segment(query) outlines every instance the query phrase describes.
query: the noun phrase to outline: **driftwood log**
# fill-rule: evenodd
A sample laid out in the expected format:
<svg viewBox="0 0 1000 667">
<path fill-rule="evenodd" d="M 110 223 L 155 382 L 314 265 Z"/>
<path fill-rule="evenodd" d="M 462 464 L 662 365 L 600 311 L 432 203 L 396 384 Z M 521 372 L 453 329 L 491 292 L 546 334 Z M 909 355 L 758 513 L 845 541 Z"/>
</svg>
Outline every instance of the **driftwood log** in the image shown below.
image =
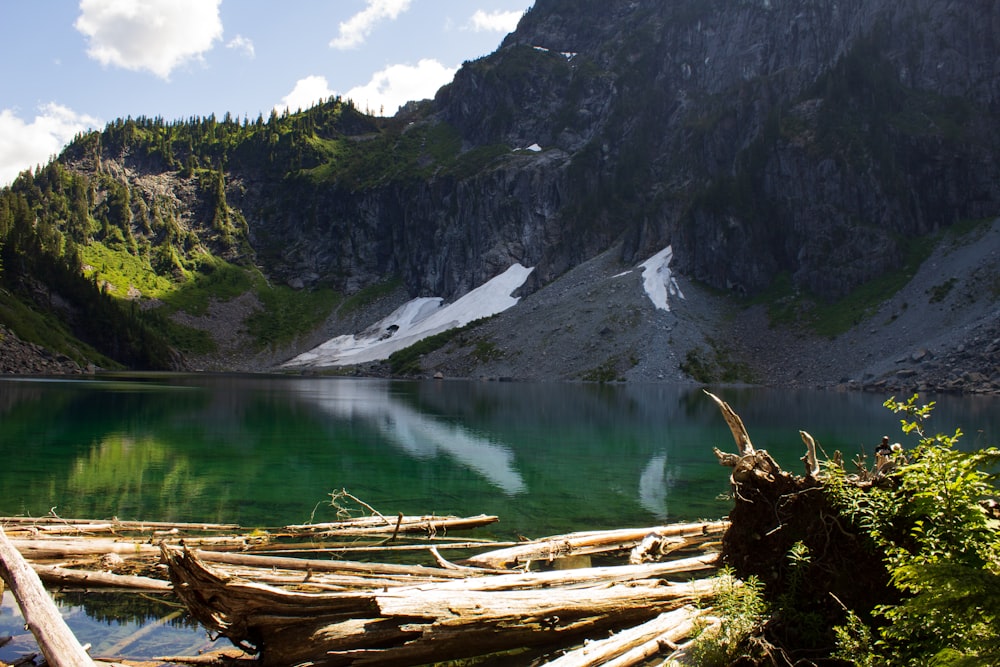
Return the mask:
<svg viewBox="0 0 1000 667">
<path fill-rule="evenodd" d="M 27 624 L 50 667 L 94 667 L 94 662 L 66 625 L 52 600 L 46 592 L 37 574 L 14 547 L 0 527 L 0 575 L 17 600 Z"/>
<path fill-rule="evenodd" d="M 201 562 L 191 551 L 163 546 L 175 590 L 195 617 L 210 629 L 229 638 L 236 645 L 256 655 L 262 666 L 313 665 L 414 665 L 530 646 L 565 646 L 577 638 L 642 623 L 662 613 L 711 596 L 717 586 L 711 579 L 667 582 L 654 565 L 638 566 L 607 581 L 604 572 L 568 571 L 486 576 L 443 582 L 423 581 L 411 586 L 330 594 L 289 591 L 251 581 L 228 578 Z M 698 561 L 691 566 L 703 570 L 705 561 Z"/>
<path fill-rule="evenodd" d="M 721 537 L 727 526 L 726 521 L 680 524 L 647 528 L 572 533 L 528 542 L 515 546 L 470 557 L 467 562 L 473 565 L 490 568 L 503 569 L 529 566 L 532 561 L 548 562 L 569 557 L 632 549 L 651 536 L 662 538 L 677 538 L 685 545 L 690 546 L 714 537 Z"/>
</svg>

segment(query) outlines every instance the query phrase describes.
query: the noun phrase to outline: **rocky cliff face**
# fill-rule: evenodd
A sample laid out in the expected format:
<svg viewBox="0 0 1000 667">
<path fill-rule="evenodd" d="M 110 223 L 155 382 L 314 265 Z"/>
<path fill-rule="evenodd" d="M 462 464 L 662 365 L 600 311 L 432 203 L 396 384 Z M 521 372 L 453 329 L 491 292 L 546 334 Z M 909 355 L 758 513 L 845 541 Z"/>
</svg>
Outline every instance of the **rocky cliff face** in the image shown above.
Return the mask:
<svg viewBox="0 0 1000 667">
<path fill-rule="evenodd" d="M 904 262 L 909 240 L 965 219 L 1000 215 L 1000 170 L 994 158 L 1000 148 L 1000 1 L 781 0 L 538 0 L 496 53 L 465 65 L 432 102 L 413 106 L 381 132 L 401 146 L 416 134 L 424 137 L 411 171 L 397 169 L 392 151 L 368 164 L 363 180 L 304 178 L 295 165 L 265 173 L 237 150 L 227 160 L 226 199 L 245 218 L 256 259 L 272 277 L 294 286 L 331 283 L 348 292 L 392 276 L 401 277 L 412 295 L 458 296 L 517 262 L 535 267 L 529 292 L 620 242 L 622 260 L 630 262 L 673 244 L 677 268 L 711 286 L 744 294 L 764 290 L 780 275 L 790 276 L 795 286 L 832 300 Z M 440 127 L 454 128 L 461 146 L 457 166 L 441 167 L 426 137 Z M 363 150 L 379 130 L 358 118 L 313 131 L 351 138 Z M 155 161 L 119 154 L 104 170 L 135 171 L 155 183 Z"/>
<path fill-rule="evenodd" d="M 979 2 L 852 0 L 845 2 L 565 2 L 540 0 L 494 56 L 467 65 L 437 99 L 443 118 L 459 127 L 468 143 L 540 144 L 557 155 L 544 166 L 545 181 L 557 183 L 565 198 L 556 209 L 560 220 L 593 233 L 577 236 L 572 251 L 588 256 L 609 238 L 625 237 L 627 252 L 673 243 L 681 269 L 716 287 L 751 292 L 765 288 L 779 272 L 791 273 L 796 284 L 831 299 L 900 264 L 906 249 L 900 239 L 926 234 L 959 219 L 995 216 L 1000 198 L 994 155 L 998 146 L 996 117 L 1000 110 L 999 3 Z M 537 261 L 559 263 L 551 249 Z"/>
</svg>

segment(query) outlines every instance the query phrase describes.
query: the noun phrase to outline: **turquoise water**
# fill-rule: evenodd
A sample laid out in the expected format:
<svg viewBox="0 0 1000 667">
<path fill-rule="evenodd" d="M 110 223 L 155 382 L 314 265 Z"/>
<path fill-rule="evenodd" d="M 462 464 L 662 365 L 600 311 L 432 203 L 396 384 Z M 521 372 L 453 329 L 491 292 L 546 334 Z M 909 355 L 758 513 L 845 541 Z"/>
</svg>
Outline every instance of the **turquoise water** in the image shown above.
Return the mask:
<svg viewBox="0 0 1000 667">
<path fill-rule="evenodd" d="M 567 531 L 634 526 L 724 516 L 728 510 L 728 470 L 717 465 L 712 447 L 733 451 L 732 439 L 716 407 L 700 390 L 662 385 L 603 385 L 500 383 L 447 381 L 399 382 L 361 379 L 158 375 L 137 377 L 113 376 L 79 381 L 0 379 L 0 515 L 42 516 L 53 510 L 62 517 L 224 522 L 257 528 L 335 519 L 328 494 L 343 487 L 384 514 L 497 514 L 501 522 L 475 534 L 507 540 L 519 535 L 535 537 Z M 902 441 L 897 418 L 881 406 L 885 397 L 871 394 L 724 388 L 716 390 L 742 417 L 757 447 L 768 449 L 785 468 L 799 473 L 803 448 L 797 430 L 808 430 L 828 453 L 840 448 L 848 459 L 862 451 L 871 452 L 884 433 Z M 930 430 L 949 433 L 962 426 L 967 448 L 1000 441 L 1000 399 L 980 397 L 939 397 Z M 9 598 L 0 610 L 0 633 L 15 618 Z M 155 608 L 123 623 L 142 623 L 159 614 Z"/>
</svg>

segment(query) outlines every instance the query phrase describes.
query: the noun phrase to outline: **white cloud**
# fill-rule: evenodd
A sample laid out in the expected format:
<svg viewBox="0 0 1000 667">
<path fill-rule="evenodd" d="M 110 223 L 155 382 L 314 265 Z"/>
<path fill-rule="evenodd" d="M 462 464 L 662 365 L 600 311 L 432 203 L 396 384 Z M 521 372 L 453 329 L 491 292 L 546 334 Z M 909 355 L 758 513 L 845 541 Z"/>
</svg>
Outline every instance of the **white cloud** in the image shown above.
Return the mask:
<svg viewBox="0 0 1000 667">
<path fill-rule="evenodd" d="M 331 47 L 343 50 L 354 48 L 362 44 L 378 23 L 384 20 L 394 20 L 403 12 L 408 11 L 411 0 L 366 0 L 367 7 L 347 20 L 339 24 L 339 35 L 329 43 Z"/>
<path fill-rule="evenodd" d="M 352 100 L 358 108 L 378 115 L 393 114 L 404 104 L 409 101 L 431 98 L 439 88 L 451 81 L 458 68 L 449 68 L 434 59 L 421 59 L 416 66 L 402 64 L 392 65 L 375 73 L 372 78 L 366 85 L 353 88 L 342 96 Z"/>
<path fill-rule="evenodd" d="M 227 48 L 237 50 L 243 52 L 248 58 L 253 59 L 255 56 L 255 47 L 253 41 L 241 35 L 237 35 L 225 45 Z"/>
<path fill-rule="evenodd" d="M 221 0 L 80 0 L 81 13 L 74 25 L 77 30 L 89 38 L 87 55 L 105 65 L 112 65 L 134 71 L 147 70 L 166 80 L 174 69 L 188 61 L 198 59 L 221 39 L 223 31 L 219 11 Z"/>
<path fill-rule="evenodd" d="M 470 19 L 470 23 L 473 30 L 477 32 L 489 31 L 507 33 L 512 32 L 516 27 L 523 14 L 521 11 L 497 11 L 489 13 L 483 10 L 477 10 Z"/>
<path fill-rule="evenodd" d="M 307 109 L 319 102 L 324 101 L 336 93 L 329 88 L 328 80 L 324 76 L 312 75 L 297 81 L 292 91 L 283 98 L 281 102 L 274 107 L 279 113 L 287 109 L 292 112 Z"/>
<path fill-rule="evenodd" d="M 78 133 L 97 126 L 101 123 L 95 118 L 77 113 L 64 106 L 50 103 L 39 108 L 40 114 L 29 123 L 18 117 L 12 109 L 0 110 L 0 186 L 8 185 L 24 170 L 46 162 L 55 155 Z"/>
</svg>

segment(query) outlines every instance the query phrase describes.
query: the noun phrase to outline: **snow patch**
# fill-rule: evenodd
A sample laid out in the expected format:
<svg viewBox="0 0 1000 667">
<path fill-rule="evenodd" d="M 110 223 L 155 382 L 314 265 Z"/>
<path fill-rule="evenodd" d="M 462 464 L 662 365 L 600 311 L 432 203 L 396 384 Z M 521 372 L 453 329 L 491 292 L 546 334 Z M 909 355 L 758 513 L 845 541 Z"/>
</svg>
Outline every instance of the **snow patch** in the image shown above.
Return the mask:
<svg viewBox="0 0 1000 667">
<path fill-rule="evenodd" d="M 572 59 L 579 54 L 576 52 L 558 52 L 561 56 L 568 60 L 572 60 Z M 547 53 L 551 52 L 551 49 L 545 47 L 539 46 L 534 46 L 533 48 L 538 51 Z"/>
<path fill-rule="evenodd" d="M 443 305 L 443 299 L 436 297 L 423 297 L 412 300 L 361 333 L 339 336 L 285 363 L 284 367 L 324 367 L 357 364 L 386 359 L 393 353 L 432 335 L 465 325 L 475 320 L 497 314 L 515 305 L 520 299 L 509 295 L 523 285 L 533 269 L 515 263 L 508 270 L 473 290 L 451 304 Z"/>
<path fill-rule="evenodd" d="M 640 265 L 643 269 L 642 277 L 644 289 L 655 307 L 670 312 L 668 297 L 676 296 L 682 299 L 685 298 L 670 270 L 669 265 L 672 259 L 672 245 L 667 247 Z"/>
</svg>

